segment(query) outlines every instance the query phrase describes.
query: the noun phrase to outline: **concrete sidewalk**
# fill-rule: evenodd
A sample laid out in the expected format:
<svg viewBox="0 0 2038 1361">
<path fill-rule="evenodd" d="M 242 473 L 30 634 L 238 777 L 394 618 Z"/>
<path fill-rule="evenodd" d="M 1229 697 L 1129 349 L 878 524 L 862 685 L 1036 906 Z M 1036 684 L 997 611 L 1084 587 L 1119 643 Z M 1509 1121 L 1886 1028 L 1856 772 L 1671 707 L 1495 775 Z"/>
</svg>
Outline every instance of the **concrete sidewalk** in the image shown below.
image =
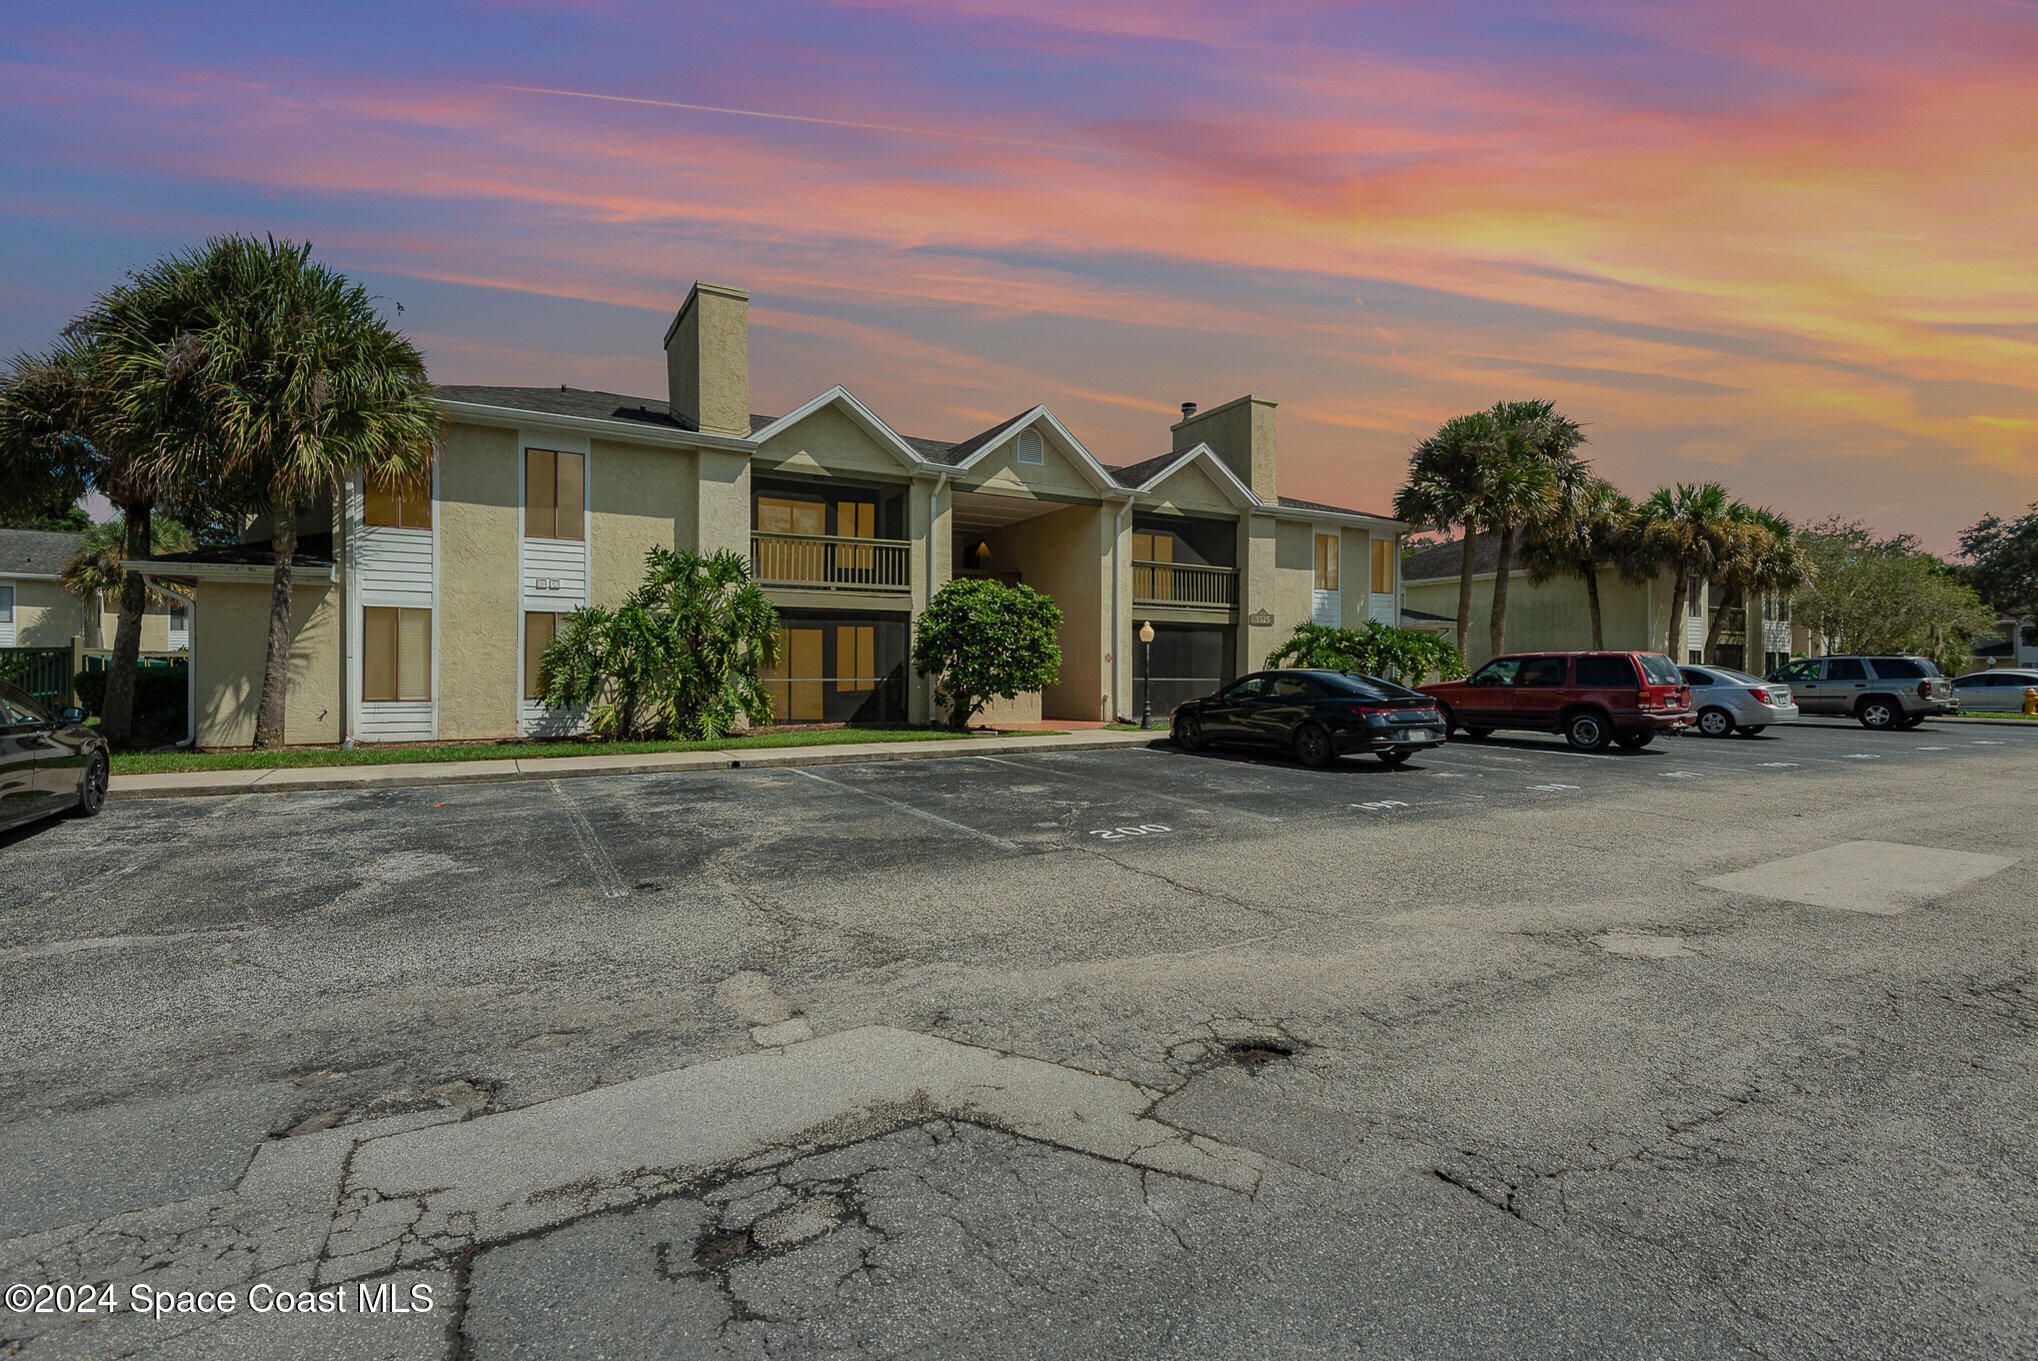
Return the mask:
<svg viewBox="0 0 2038 1361">
<path fill-rule="evenodd" d="M 120 799 L 429 785 L 468 784 L 740 768 L 776 768 L 856 762 L 919 760 L 966 756 L 1090 750 L 1143 745 L 1166 739 L 1164 728 L 1146 732 L 1092 731 L 1034 735 L 1005 735 L 907 741 L 586 756 L 314 767 L 214 770 L 112 776 L 109 798 Z"/>
</svg>

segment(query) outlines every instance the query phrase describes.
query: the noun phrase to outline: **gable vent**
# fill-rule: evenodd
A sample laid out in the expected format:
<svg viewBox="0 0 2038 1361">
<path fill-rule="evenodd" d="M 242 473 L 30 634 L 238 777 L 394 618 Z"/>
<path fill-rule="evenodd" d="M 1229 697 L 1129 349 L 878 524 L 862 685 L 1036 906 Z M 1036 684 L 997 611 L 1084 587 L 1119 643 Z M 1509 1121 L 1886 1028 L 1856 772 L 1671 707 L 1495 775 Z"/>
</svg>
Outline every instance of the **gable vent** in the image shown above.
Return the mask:
<svg viewBox="0 0 2038 1361">
<path fill-rule="evenodd" d="M 1037 430 L 1029 428 L 1020 432 L 1017 441 L 1017 460 L 1020 464 L 1037 465 L 1044 465 L 1044 448 L 1042 439 Z"/>
</svg>

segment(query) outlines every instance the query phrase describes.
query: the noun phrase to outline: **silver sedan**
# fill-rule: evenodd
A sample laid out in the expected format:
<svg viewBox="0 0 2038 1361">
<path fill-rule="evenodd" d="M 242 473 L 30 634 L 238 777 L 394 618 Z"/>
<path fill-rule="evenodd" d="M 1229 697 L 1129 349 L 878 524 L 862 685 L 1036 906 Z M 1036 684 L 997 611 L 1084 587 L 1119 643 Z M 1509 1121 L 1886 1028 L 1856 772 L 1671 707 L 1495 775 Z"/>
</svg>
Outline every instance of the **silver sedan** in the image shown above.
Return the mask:
<svg viewBox="0 0 2038 1361">
<path fill-rule="evenodd" d="M 1690 665 L 1681 668 L 1683 679 L 1691 690 L 1691 706 L 1696 715 L 1694 730 L 1709 737 L 1726 737 L 1738 732 L 1752 735 L 1772 724 L 1797 720 L 1800 712 L 1787 687 L 1726 668 Z"/>
</svg>

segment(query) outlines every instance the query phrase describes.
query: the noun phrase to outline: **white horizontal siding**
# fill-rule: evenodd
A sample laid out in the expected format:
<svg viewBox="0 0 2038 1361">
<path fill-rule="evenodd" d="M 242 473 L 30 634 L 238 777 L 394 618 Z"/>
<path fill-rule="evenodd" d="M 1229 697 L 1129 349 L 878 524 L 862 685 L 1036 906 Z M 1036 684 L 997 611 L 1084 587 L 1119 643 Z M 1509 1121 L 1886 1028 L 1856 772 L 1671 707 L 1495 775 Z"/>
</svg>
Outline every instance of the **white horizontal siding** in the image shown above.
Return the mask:
<svg viewBox="0 0 2038 1361">
<path fill-rule="evenodd" d="M 1396 597 L 1393 593 L 1376 593 L 1370 594 L 1370 619 L 1381 624 L 1393 626 L 1400 623 Z"/>
<path fill-rule="evenodd" d="M 588 548 L 585 542 L 526 538 L 522 545 L 521 568 L 522 576 L 521 591 L 524 611 L 565 612 L 589 604 Z"/>
<path fill-rule="evenodd" d="M 396 741 L 429 741 L 434 737 L 433 704 L 429 701 L 364 701 L 360 705 L 359 740 L 375 742 Z"/>
<path fill-rule="evenodd" d="M 396 528 L 384 526 L 362 526 L 355 549 L 357 580 L 363 604 L 378 606 L 431 607 L 433 590 L 433 536 L 430 530 Z"/>
<path fill-rule="evenodd" d="M 559 737 L 583 734 L 588 731 L 584 711 L 548 708 L 539 701 L 523 700 L 520 707 L 519 730 L 523 736 Z"/>
<path fill-rule="evenodd" d="M 1339 591 L 1314 590 L 1312 604 L 1312 622 L 1318 625 L 1335 628 L 1339 626 L 1341 621 L 1341 597 Z"/>
</svg>

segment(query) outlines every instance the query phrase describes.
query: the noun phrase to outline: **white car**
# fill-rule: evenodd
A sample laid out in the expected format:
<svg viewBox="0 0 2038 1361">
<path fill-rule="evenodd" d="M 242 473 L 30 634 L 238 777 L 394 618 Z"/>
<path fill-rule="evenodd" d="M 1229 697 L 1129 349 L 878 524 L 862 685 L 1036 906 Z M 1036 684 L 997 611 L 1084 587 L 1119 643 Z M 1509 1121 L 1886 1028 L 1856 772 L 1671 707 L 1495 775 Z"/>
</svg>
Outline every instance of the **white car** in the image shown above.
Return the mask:
<svg viewBox="0 0 2038 1361">
<path fill-rule="evenodd" d="M 1688 665 L 1680 668 L 1683 680 L 1691 689 L 1691 707 L 1695 713 L 1694 730 L 1708 737 L 1726 737 L 1738 732 L 1752 735 L 1772 724 L 1795 721 L 1800 713 L 1788 687 L 1732 670 L 1714 666 Z"/>
<path fill-rule="evenodd" d="M 2038 670 L 2005 668 L 1967 674 L 1954 679 L 1953 686 L 1962 712 L 2022 712 L 2025 690 L 2038 686 Z"/>
</svg>

